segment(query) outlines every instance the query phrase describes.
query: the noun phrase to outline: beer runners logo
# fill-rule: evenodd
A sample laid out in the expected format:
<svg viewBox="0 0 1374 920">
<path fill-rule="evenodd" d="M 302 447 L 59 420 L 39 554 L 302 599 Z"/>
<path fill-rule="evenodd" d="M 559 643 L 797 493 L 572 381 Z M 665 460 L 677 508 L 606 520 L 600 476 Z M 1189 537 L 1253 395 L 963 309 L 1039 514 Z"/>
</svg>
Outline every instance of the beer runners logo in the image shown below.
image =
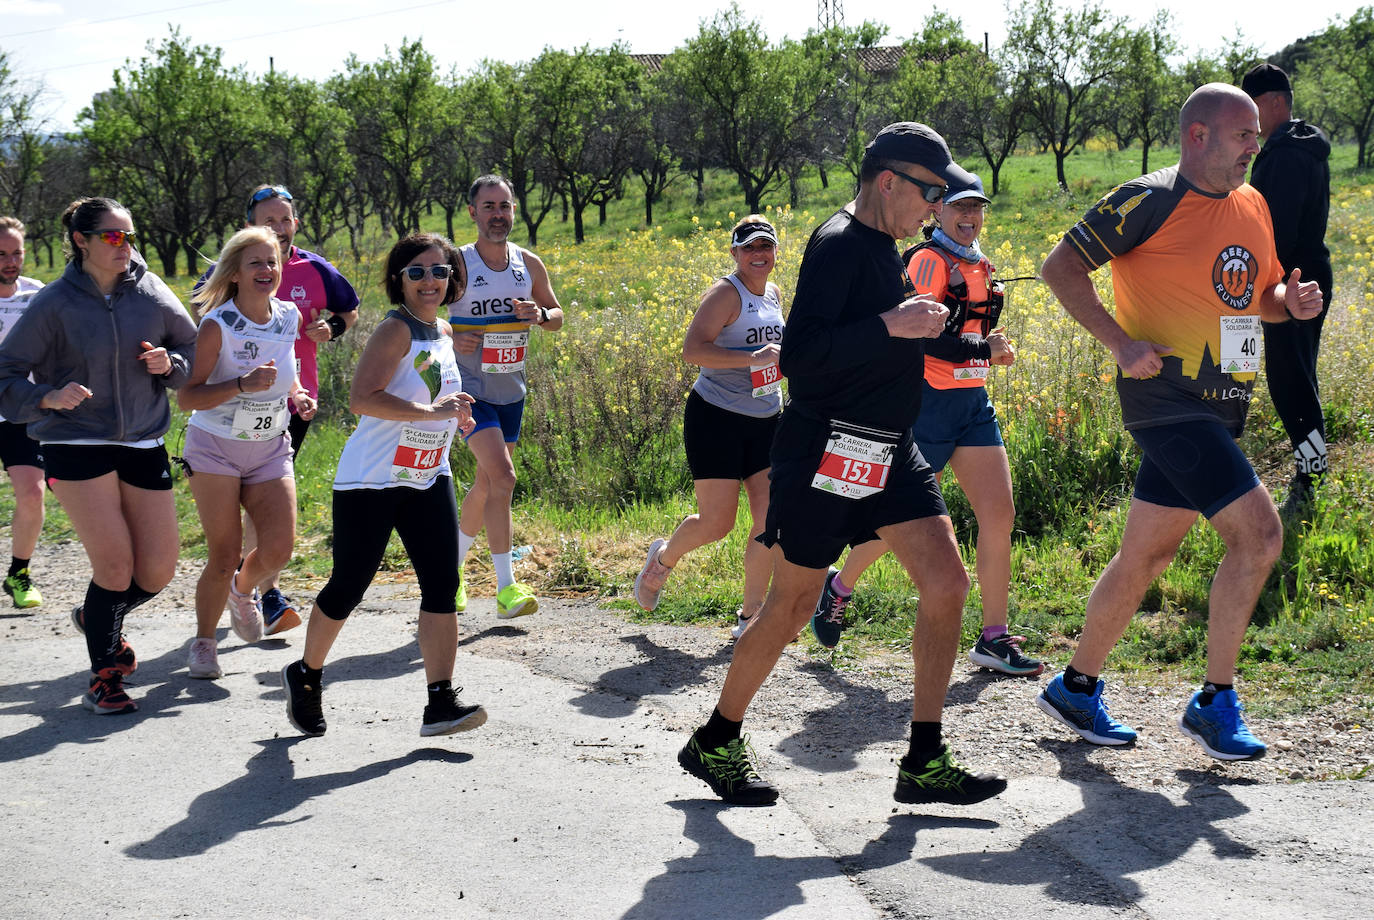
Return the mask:
<svg viewBox="0 0 1374 920">
<path fill-rule="evenodd" d="M 1234 245 L 1223 248 L 1215 260 L 1212 272 L 1212 280 L 1215 293 L 1228 306 L 1236 310 L 1243 310 L 1249 307 L 1254 295 L 1254 285 L 1257 274 L 1256 258 L 1244 246 Z"/>
</svg>

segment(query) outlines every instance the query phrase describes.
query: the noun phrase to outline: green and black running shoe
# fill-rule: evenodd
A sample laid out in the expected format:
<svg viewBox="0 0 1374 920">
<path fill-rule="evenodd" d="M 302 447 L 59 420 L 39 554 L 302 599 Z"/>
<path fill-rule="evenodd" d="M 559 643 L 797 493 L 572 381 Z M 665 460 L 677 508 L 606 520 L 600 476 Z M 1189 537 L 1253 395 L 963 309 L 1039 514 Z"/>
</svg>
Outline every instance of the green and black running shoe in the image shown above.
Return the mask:
<svg viewBox="0 0 1374 920">
<path fill-rule="evenodd" d="M 6 577 L 3 582 L 4 593 L 10 596 L 13 600 L 15 607 L 23 609 L 36 607 L 42 605 L 42 596 L 38 589 L 32 585 L 29 569 L 26 567 Z"/>
<path fill-rule="evenodd" d="M 942 803 L 958 805 L 970 805 L 995 796 L 1007 788 L 1006 778 L 991 774 L 972 774 L 955 761 L 947 746 L 942 746 L 939 753 L 922 765 L 913 763 L 908 755 L 900 761 L 894 799 L 902 803 Z"/>
<path fill-rule="evenodd" d="M 733 739 L 724 746 L 708 750 L 701 746 L 694 733 L 678 756 L 678 762 L 685 771 L 707 783 L 720 798 L 730 804 L 746 806 L 765 806 L 773 804 L 778 797 L 778 790 L 761 778 L 752 765 L 750 748 L 747 736 Z"/>
</svg>

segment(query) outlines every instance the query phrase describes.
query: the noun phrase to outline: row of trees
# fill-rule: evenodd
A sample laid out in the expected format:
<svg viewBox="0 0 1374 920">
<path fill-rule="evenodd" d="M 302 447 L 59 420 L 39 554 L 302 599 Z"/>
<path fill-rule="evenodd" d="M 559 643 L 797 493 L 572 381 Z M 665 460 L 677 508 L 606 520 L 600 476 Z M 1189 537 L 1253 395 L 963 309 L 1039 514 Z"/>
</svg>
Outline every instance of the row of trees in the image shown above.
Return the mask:
<svg viewBox="0 0 1374 920">
<path fill-rule="evenodd" d="M 1066 12 L 1049 0 L 1025 0 L 1010 12 L 1008 39 L 990 54 L 963 37 L 963 24 L 937 11 L 902 46 L 884 46 L 885 28 L 874 24 L 824 30 L 773 44 L 736 6 L 718 13 L 679 48 L 664 56 L 633 56 L 623 48 L 547 50 L 529 63 L 485 62 L 470 74 L 445 73 L 420 41 L 408 42 L 376 62 L 347 58 L 340 73 L 320 83 L 275 73 L 259 77 L 224 65 L 219 48 L 192 45 L 176 31 L 113 75 L 113 86 L 96 96 L 71 135 L 51 137 L 35 114 L 38 93 L 23 90 L 0 51 L 0 208 L 23 218 L 51 261 L 61 206 L 89 188 L 106 190 L 133 208 L 147 245 L 167 275 L 198 270 L 200 252 L 241 223 L 246 190 L 263 180 L 286 183 L 300 198 L 304 234 L 315 243 L 344 236 L 357 254 L 370 221 L 390 232 L 409 232 L 437 208 L 452 236 L 469 182 L 480 172 L 496 169 L 512 179 L 530 244 L 555 208 L 583 241 L 587 213 L 635 190 L 643 199 L 646 224 L 671 182 L 695 181 L 699 204 L 707 169 L 733 174 L 749 211 L 784 195 L 795 202 L 800 177 L 808 170 L 853 181 L 866 140 L 883 124 L 904 119 L 926 120 L 943 132 L 959 155 L 985 160 L 994 195 L 1005 159 L 1027 146 L 1055 154 L 1059 184 L 1067 188 L 1066 159 L 1093 137 L 1111 137 L 1122 149 L 1139 143 L 1145 172 L 1153 149 L 1177 136 L 1177 109 L 1192 87 L 1215 79 L 1234 83 L 1261 55 L 1236 39 L 1217 52 L 1183 53 L 1166 12 L 1138 26 L 1093 3 Z M 1360 166 L 1370 166 L 1369 138 L 1374 129 L 1374 12 L 1368 7 L 1287 48 L 1275 60 L 1295 75 L 1299 112 L 1358 143 Z"/>
</svg>

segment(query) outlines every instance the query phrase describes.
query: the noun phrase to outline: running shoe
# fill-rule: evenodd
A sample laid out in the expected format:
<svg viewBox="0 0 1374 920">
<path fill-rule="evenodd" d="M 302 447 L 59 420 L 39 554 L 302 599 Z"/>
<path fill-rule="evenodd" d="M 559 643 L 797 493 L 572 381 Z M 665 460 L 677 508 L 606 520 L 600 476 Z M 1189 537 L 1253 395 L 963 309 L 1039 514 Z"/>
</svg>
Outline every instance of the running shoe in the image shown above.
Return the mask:
<svg viewBox="0 0 1374 920">
<path fill-rule="evenodd" d="M 302 662 L 298 661 L 284 667 L 281 673 L 283 687 L 286 693 L 286 709 L 288 719 L 293 726 L 307 736 L 322 736 L 326 730 L 326 724 L 322 711 L 322 689 L 316 684 L 307 683 Z"/>
<path fill-rule="evenodd" d="M 16 608 L 26 609 L 42 605 L 42 595 L 31 583 L 29 569 L 25 567 L 12 575 L 7 576 L 3 582 L 3 591 L 12 598 Z"/>
<path fill-rule="evenodd" d="M 678 762 L 685 771 L 707 783 L 716 794 L 727 803 L 745 806 L 764 806 L 773 804 L 778 797 L 778 790 L 760 777 L 751 761 L 752 750 L 747 737 L 733 739 L 724 746 L 708 750 L 699 745 L 695 732 L 678 755 Z"/>
<path fill-rule="evenodd" d="M 135 652 L 126 640 L 121 636 L 115 653 L 115 666 L 125 678 L 131 675 L 139 668 Z M 85 634 L 83 612 L 83 607 L 79 605 L 73 608 L 71 615 L 71 621 L 79 633 Z"/>
<path fill-rule="evenodd" d="M 431 702 L 425 706 L 420 732 L 421 736 L 433 736 L 459 733 L 477 728 L 487 722 L 488 712 L 480 705 L 464 705 L 458 699 L 457 695 L 461 688 L 449 688 L 437 703 Z"/>
<path fill-rule="evenodd" d="M 457 612 L 465 612 L 468 603 L 468 599 L 466 589 L 466 582 L 461 565 L 458 569 L 459 580 L 457 593 L 455 601 Z"/>
<path fill-rule="evenodd" d="M 1184 735 L 1199 743 L 1209 756 L 1222 760 L 1260 759 L 1267 753 L 1267 745 L 1252 734 L 1241 715 L 1243 709 L 1233 689 L 1216 694 L 1210 706 L 1198 705 L 1198 692 L 1193 695 L 1180 721 L 1180 729 Z"/>
<path fill-rule="evenodd" d="M 974 774 L 956 762 L 947 745 L 942 745 L 938 754 L 923 763 L 912 762 L 909 754 L 900 760 L 894 796 L 895 801 L 908 804 L 923 803 L 941 803 L 957 805 L 971 805 L 997 795 L 1006 789 L 1007 781 L 1004 777 L 992 774 Z"/>
<path fill-rule="evenodd" d="M 270 636 L 293 629 L 300 624 L 301 620 L 299 613 L 293 601 L 277 588 L 273 586 L 261 595 L 261 604 L 264 626 L 264 635 Z"/>
<path fill-rule="evenodd" d="M 117 667 L 107 667 L 92 675 L 88 691 L 82 698 L 83 707 L 98 715 L 108 715 L 130 713 L 137 711 L 138 707 L 128 696 L 122 685 L 123 675 Z"/>
<path fill-rule="evenodd" d="M 671 572 L 671 568 L 662 564 L 659 558 L 662 549 L 668 542 L 660 537 L 652 542 L 647 553 L 645 562 L 634 584 L 634 596 L 637 603 L 646 611 L 652 611 L 657 607 L 663 586 Z"/>
<path fill-rule="evenodd" d="M 738 640 L 751 621 L 752 617 L 743 617 L 743 607 L 736 610 L 736 622 L 734 626 L 731 630 L 732 639 Z"/>
<path fill-rule="evenodd" d="M 195 679 L 220 679 L 223 675 L 217 660 L 217 646 L 215 638 L 208 638 L 199 637 L 193 639 L 188 652 L 188 676 Z"/>
<path fill-rule="evenodd" d="M 817 603 L 811 622 L 813 633 L 820 644 L 828 648 L 834 648 L 838 643 L 845 626 L 845 614 L 853 595 L 842 596 L 834 592 L 831 582 L 840 571 L 832 566 L 828 572 L 824 586 Z"/>
<path fill-rule="evenodd" d="M 1106 702 L 1101 698 L 1106 683 L 1099 678 L 1093 694 L 1076 693 L 1067 689 L 1062 674 L 1056 676 L 1035 699 L 1036 705 L 1047 714 L 1072 730 L 1091 743 L 1102 745 L 1123 745 L 1133 743 L 1137 737 L 1136 731 L 1111 717 Z"/>
<path fill-rule="evenodd" d="M 1018 644 L 1025 641 L 1025 637 L 1004 634 L 990 640 L 980 638 L 968 655 L 971 662 L 981 667 L 1014 676 L 1035 676 L 1043 672 L 1044 666 L 1042 662 L 1024 655 Z"/>
<path fill-rule="evenodd" d="M 538 602 L 531 588 L 521 583 L 512 583 L 498 593 L 497 600 L 497 618 L 508 619 L 534 614 L 538 608 Z"/>
<path fill-rule="evenodd" d="M 235 586 L 238 575 L 237 571 L 229 583 L 228 604 L 232 629 L 241 640 L 248 643 L 258 642 L 263 636 L 263 612 L 258 592 L 255 586 L 251 594 L 240 593 Z"/>
</svg>

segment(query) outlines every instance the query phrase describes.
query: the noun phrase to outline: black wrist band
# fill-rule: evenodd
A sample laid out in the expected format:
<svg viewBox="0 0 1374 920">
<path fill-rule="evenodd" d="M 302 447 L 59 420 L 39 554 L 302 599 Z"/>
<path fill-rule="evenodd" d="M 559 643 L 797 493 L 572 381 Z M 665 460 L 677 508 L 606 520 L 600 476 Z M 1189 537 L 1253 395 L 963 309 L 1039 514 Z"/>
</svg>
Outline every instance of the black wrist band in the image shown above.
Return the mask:
<svg viewBox="0 0 1374 920">
<path fill-rule="evenodd" d="M 242 384 L 242 376 L 236 378 L 236 382 L 239 392 L 243 394 L 244 390 Z"/>
<path fill-rule="evenodd" d="M 345 322 L 338 313 L 333 313 L 325 320 L 331 332 L 331 340 L 335 339 L 342 335 L 348 328 Z"/>
</svg>

